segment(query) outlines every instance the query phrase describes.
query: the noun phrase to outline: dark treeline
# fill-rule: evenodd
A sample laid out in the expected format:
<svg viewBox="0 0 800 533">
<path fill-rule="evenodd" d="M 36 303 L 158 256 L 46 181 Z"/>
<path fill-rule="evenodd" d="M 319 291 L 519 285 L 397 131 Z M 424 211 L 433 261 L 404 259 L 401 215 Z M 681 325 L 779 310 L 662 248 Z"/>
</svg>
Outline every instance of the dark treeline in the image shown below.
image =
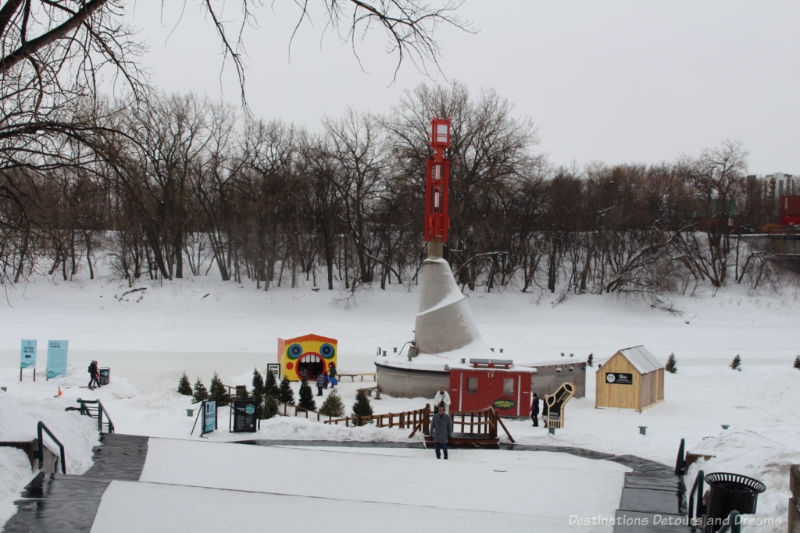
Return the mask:
<svg viewBox="0 0 800 533">
<path fill-rule="evenodd" d="M 473 99 L 462 84 L 445 87 L 422 86 L 407 94 L 387 116 L 373 116 L 351 111 L 341 118 L 324 120 L 320 133 L 308 133 L 285 123 L 257 121 L 230 108 L 190 96 L 152 96 L 148 101 L 111 106 L 82 118 L 93 125 L 77 143 L 75 131 L 62 142 L 57 134 L 34 142 L 27 137 L 4 140 L 0 178 L 0 281 L 17 283 L 45 265 L 49 273 L 70 279 L 83 268 L 93 278 L 100 250 L 111 253 L 114 270 L 132 286 L 139 279 L 159 280 L 210 275 L 267 289 L 274 285 L 296 286 L 302 279 L 326 288 L 413 283 L 424 252 L 422 233 L 425 171 L 431 117 L 452 118 L 450 234 L 445 253 L 460 284 L 469 289 L 504 287 L 572 293 L 691 291 L 700 284 L 719 287 L 732 280 L 756 286 L 774 273 L 767 257 L 752 253 L 739 241 L 738 228 L 774 221 L 776 198 L 756 180 L 746 178 L 745 152 L 730 143 L 669 164 L 596 166 L 580 170 L 550 167 L 536 151 L 536 130 L 531 122 L 517 118 L 508 102 L 490 90 Z"/>
</svg>

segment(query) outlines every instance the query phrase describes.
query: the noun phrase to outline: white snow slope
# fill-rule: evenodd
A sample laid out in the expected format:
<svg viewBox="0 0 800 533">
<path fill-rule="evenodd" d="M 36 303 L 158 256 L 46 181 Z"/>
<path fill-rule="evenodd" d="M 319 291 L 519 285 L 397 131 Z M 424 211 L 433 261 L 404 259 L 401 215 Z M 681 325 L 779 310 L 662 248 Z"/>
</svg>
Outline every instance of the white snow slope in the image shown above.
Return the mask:
<svg viewBox="0 0 800 533">
<path fill-rule="evenodd" d="M 59 282 L 44 280 L 6 288 L 6 300 L 0 307 L 0 387 L 0 440 L 34 439 L 37 420 L 44 420 L 66 444 L 69 473 L 81 473 L 91 465 L 91 446 L 98 442 L 92 420 L 62 410 L 77 398 L 100 398 L 109 410 L 119 433 L 197 440 L 189 435 L 194 419 L 185 415 L 192 401 L 173 392 L 182 372 L 207 383 L 216 370 L 226 384 L 249 384 L 254 368 L 276 361 L 277 338 L 313 333 L 339 338 L 339 372 L 372 372 L 377 346 L 390 351 L 411 338 L 418 300 L 416 287 L 395 286 L 386 291 L 368 288 L 355 293 L 276 288 L 266 291 L 203 279 L 138 285 L 147 289 L 122 297 L 127 287 L 113 280 Z M 666 375 L 665 402 L 643 412 L 594 408 L 594 371 L 587 372 L 587 398 L 570 400 L 566 408 L 566 427 L 553 436 L 523 420 L 506 422 L 516 442 L 584 447 L 608 452 L 632 454 L 673 465 L 680 439 L 685 437 L 688 449 L 715 456 L 693 467 L 687 479 L 690 485 L 696 470 L 735 472 L 760 479 L 769 488 L 758 500 L 759 531 L 786 532 L 789 464 L 800 463 L 800 425 L 795 414 L 800 401 L 800 371 L 791 368 L 798 346 L 798 293 L 795 287 L 753 295 L 739 287 L 729 287 L 712 296 L 676 297 L 653 308 L 649 300 L 608 296 L 574 297 L 554 306 L 547 294 L 470 293 L 468 300 L 484 340 L 520 364 L 565 357 L 603 359 L 623 347 L 644 344 L 661 362 L 674 352 L 679 373 Z M 385 516 L 381 523 L 406 524 L 402 518 L 419 513 L 420 522 L 435 525 L 443 514 L 455 524 L 488 520 L 459 479 L 471 470 L 486 470 L 478 482 L 489 487 L 494 476 L 505 479 L 503 490 L 526 495 L 505 508 L 500 497 L 490 500 L 499 520 L 522 524 L 518 529 L 555 531 L 568 526 L 569 516 L 612 515 L 619 501 L 622 474 L 605 462 L 538 456 L 528 452 L 478 452 L 454 450 L 448 463 L 434 461 L 429 450 L 332 449 L 252 448 L 264 473 L 293 465 L 272 484 L 249 486 L 249 473 L 224 460 L 237 473 L 227 482 L 218 478 L 192 480 L 171 478 L 168 470 L 142 484 L 114 482 L 104 497 L 94 528 L 113 527 L 128 520 L 120 502 L 128 497 L 163 510 L 137 519 L 142 524 L 159 516 L 172 521 L 168 501 L 189 502 L 212 524 L 238 513 L 219 513 L 206 501 L 244 511 L 250 503 L 287 505 L 287 516 L 301 514 L 312 498 L 325 519 L 336 508 L 370 517 Z M 407 430 L 332 427 L 300 419 L 277 418 L 263 423 L 257 439 L 407 440 Z M 359 483 L 348 480 L 341 495 L 317 494 L 313 488 L 330 456 L 347 465 L 348 477 L 378 476 L 390 492 L 365 504 Z M 32 475 L 21 453 L 0 449 L 0 524 L 14 513 L 13 501 Z M 69 339 L 69 376 L 45 382 L 47 339 Z M 556 502 L 553 491 L 596 486 L 612 487 L 595 496 L 558 502 L 557 513 L 547 514 L 529 502 Z M 19 346 L 22 338 L 39 340 L 37 382 L 28 369 L 19 383 Z M 89 380 L 85 369 L 91 359 L 111 368 L 112 385 L 93 391 L 79 387 Z M 372 401 L 376 413 L 420 408 L 430 399 L 384 399 Z M 208 436 L 213 448 L 242 435 L 227 433 L 227 409 L 220 412 L 220 430 Z M 439 506 L 428 507 L 430 486 L 444 479 L 450 489 Z M 345 382 L 339 387 L 347 405 L 351 405 L 357 388 L 371 384 Z M 741 373 L 727 367 L 736 353 L 743 359 Z M 292 491 L 294 470 L 309 482 Z M 196 445 L 183 455 L 206 454 Z M 505 473 L 485 469 L 495 461 Z M 564 481 L 559 484 L 555 470 L 564 471 Z M 279 526 L 291 519 L 274 517 Z M 54 399 L 59 384 L 64 395 Z"/>
</svg>

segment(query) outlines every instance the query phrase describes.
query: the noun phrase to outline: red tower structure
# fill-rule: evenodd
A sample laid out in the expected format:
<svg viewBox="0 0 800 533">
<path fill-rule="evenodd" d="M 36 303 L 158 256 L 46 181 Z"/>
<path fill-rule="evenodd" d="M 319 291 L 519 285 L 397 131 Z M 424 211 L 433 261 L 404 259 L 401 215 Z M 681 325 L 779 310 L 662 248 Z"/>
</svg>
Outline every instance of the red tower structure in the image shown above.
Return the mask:
<svg viewBox="0 0 800 533">
<path fill-rule="evenodd" d="M 433 151 L 433 157 L 427 160 L 426 177 L 426 201 L 424 237 L 427 243 L 432 239 L 447 243 L 447 233 L 449 225 L 448 210 L 448 196 L 450 161 L 445 155 L 445 150 L 450 147 L 450 118 L 442 119 L 434 117 L 431 122 L 431 138 L 430 145 Z"/>
</svg>

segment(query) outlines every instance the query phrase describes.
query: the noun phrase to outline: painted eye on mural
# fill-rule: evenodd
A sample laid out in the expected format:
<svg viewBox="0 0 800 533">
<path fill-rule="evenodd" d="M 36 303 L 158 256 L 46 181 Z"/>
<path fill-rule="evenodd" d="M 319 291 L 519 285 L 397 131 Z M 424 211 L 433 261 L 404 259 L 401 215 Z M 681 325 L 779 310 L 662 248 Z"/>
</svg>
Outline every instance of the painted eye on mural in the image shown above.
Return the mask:
<svg viewBox="0 0 800 533">
<path fill-rule="evenodd" d="M 325 343 L 320 348 L 320 353 L 323 357 L 328 358 L 332 358 L 335 354 L 335 350 L 333 346 L 331 344 Z"/>
<path fill-rule="evenodd" d="M 296 359 L 302 355 L 303 349 L 301 345 L 295 343 L 288 348 L 287 353 L 290 359 Z"/>
</svg>

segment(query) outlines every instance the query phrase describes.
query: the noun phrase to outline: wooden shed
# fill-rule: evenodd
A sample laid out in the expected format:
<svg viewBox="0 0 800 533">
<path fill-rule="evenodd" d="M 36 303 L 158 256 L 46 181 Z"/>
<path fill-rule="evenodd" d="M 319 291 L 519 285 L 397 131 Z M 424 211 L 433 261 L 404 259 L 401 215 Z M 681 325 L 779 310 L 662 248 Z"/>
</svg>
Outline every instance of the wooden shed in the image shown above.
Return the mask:
<svg viewBox="0 0 800 533">
<path fill-rule="evenodd" d="M 620 350 L 599 366 L 596 375 L 596 398 L 595 407 L 631 408 L 641 411 L 664 400 L 664 366 L 642 345 Z"/>
</svg>

